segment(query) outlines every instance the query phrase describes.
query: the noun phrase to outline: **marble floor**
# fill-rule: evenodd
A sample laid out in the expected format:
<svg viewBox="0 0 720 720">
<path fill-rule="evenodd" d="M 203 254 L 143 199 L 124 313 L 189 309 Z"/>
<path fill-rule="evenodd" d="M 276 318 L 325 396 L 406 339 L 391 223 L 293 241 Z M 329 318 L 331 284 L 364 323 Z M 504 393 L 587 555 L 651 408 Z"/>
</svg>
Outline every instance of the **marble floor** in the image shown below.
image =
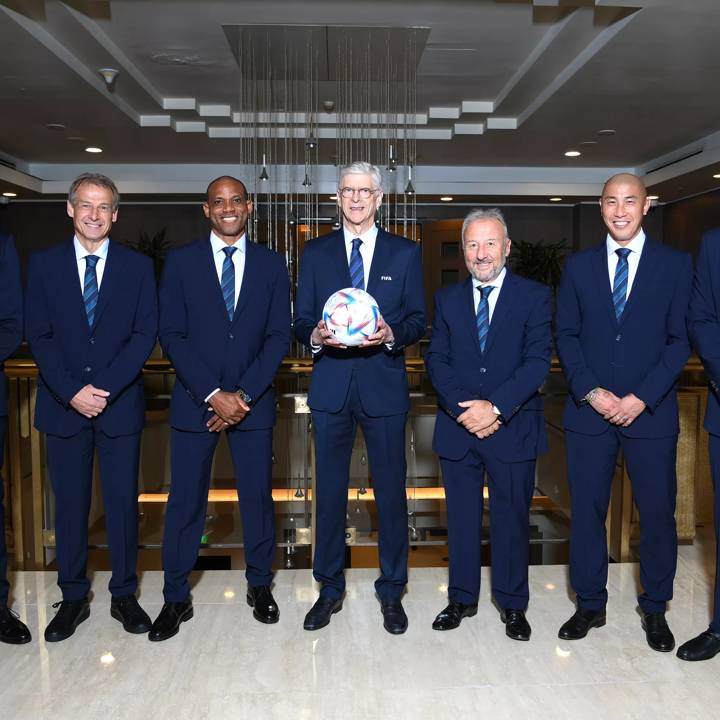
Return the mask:
<svg viewBox="0 0 720 720">
<path fill-rule="evenodd" d="M 510 641 L 488 596 L 489 572 L 484 568 L 480 611 L 455 631 L 443 633 L 431 631 L 432 618 L 445 605 L 447 576 L 444 568 L 412 568 L 405 604 L 411 626 L 403 637 L 385 633 L 371 583 L 376 571 L 361 569 L 348 571 L 348 594 L 343 609 L 325 629 L 310 634 L 302 629 L 302 618 L 316 596 L 310 570 L 278 571 L 274 593 L 281 609 L 280 623 L 268 627 L 254 621 L 245 600 L 245 584 L 242 572 L 205 572 L 197 576 L 194 591 L 195 615 L 174 639 L 158 644 L 127 634 L 109 614 L 108 573 L 94 573 L 91 616 L 68 641 L 46 645 L 41 632 L 54 611 L 49 606 L 60 598 L 53 573 L 16 573 L 13 579 L 16 609 L 32 628 L 33 643 L 23 646 L 0 645 L 0 719 L 114 719 L 193 720 L 205 718 L 300 719 L 389 718 L 394 720 L 592 718 L 720 718 L 720 658 L 702 663 L 683 663 L 672 654 L 655 653 L 647 647 L 635 607 L 637 565 L 619 564 L 610 567 L 608 625 L 573 643 L 557 639 L 558 626 L 574 611 L 567 589 L 567 572 L 564 566 L 537 566 L 530 568 L 531 600 L 528 616 L 534 631 L 529 643 Z M 667 619 L 680 643 L 707 627 L 711 589 L 707 575 L 709 554 L 700 543 L 681 549 L 675 593 Z M 145 572 L 141 581 L 141 602 L 153 618 L 161 608 L 161 573 Z"/>
</svg>

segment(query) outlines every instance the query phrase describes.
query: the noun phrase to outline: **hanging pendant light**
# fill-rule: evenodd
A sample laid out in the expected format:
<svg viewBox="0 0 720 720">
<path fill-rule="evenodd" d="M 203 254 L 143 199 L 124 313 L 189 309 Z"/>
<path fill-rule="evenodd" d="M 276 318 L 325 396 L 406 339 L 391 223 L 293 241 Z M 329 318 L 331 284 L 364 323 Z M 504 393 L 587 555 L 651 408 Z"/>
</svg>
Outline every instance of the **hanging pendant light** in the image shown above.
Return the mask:
<svg viewBox="0 0 720 720">
<path fill-rule="evenodd" d="M 261 173 L 258 179 L 262 182 L 266 182 L 269 178 L 269 177 L 266 166 L 266 156 L 267 155 L 263 154 L 263 165 Z"/>
</svg>

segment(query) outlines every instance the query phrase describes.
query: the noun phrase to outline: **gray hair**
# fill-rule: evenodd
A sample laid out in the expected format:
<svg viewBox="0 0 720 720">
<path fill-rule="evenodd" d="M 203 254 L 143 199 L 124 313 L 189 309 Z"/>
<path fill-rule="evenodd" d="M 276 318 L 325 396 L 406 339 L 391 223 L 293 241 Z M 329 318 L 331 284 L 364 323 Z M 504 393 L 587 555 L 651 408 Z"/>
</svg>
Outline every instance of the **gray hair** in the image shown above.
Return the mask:
<svg viewBox="0 0 720 720">
<path fill-rule="evenodd" d="M 114 213 L 118 208 L 120 198 L 118 190 L 114 182 L 108 177 L 102 174 L 96 173 L 83 173 L 76 178 L 71 185 L 68 194 L 68 201 L 71 205 L 75 205 L 78 199 L 77 195 L 80 187 L 85 184 L 95 185 L 110 190 L 112 197 L 112 209 Z"/>
<path fill-rule="evenodd" d="M 371 177 L 376 189 L 383 190 L 382 185 L 382 177 L 380 169 L 376 166 L 364 161 L 355 161 L 341 168 L 339 174 L 339 184 L 344 176 L 351 174 L 363 174 Z"/>
<path fill-rule="evenodd" d="M 488 209 L 473 209 L 466 217 L 463 223 L 461 233 L 461 245 L 464 245 L 465 234 L 468 226 L 474 222 L 481 220 L 495 220 L 503 227 L 504 233 L 504 240 L 508 240 L 508 234 L 507 225 L 503 214 L 499 208 L 492 208 Z"/>
</svg>

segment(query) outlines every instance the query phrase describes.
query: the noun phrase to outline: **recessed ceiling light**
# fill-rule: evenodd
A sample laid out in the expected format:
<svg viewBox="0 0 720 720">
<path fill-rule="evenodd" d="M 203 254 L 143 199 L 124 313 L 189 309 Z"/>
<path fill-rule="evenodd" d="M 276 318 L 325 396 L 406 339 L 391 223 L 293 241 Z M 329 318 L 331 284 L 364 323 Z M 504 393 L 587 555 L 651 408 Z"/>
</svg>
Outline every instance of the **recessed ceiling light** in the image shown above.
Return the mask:
<svg viewBox="0 0 720 720">
<path fill-rule="evenodd" d="M 12 198 L 17 197 L 17 193 L 7 191 L 9 192 L 3 192 L 2 195 L 3 197 Z"/>
<path fill-rule="evenodd" d="M 561 202 L 563 198 L 559 197 L 552 197 L 548 199 L 551 202 Z"/>
<path fill-rule="evenodd" d="M 335 194 L 330 196 L 329 195 L 329 199 L 333 200 L 337 200 L 338 198 L 339 197 Z"/>
<path fill-rule="evenodd" d="M 449 202 L 453 201 L 454 198 L 451 196 L 442 196 L 441 195 L 440 200 L 444 202 Z"/>
<path fill-rule="evenodd" d="M 84 150 L 89 153 L 101 153 L 103 152 L 101 148 L 93 146 L 92 146 L 84 148 L 86 149 Z"/>
<path fill-rule="evenodd" d="M 76 141 L 78 142 L 85 141 L 85 138 L 81 136 L 68 136 L 65 138 L 69 141 Z"/>
<path fill-rule="evenodd" d="M 607 137 L 612 136 L 616 134 L 616 131 L 613 129 L 602 129 L 597 132 L 597 135 L 603 137 Z"/>
<path fill-rule="evenodd" d="M 657 195 L 649 195 L 648 194 L 647 199 L 652 200 L 659 200 L 659 196 Z"/>
<path fill-rule="evenodd" d="M 598 142 L 594 140 L 588 140 L 580 143 L 580 146 L 593 146 L 598 144 Z"/>
<path fill-rule="evenodd" d="M 720 179 L 720 173 L 716 174 L 715 175 L 714 173 L 713 178 L 718 179 Z"/>
<path fill-rule="evenodd" d="M 61 131 L 66 129 L 66 125 L 59 123 L 49 123 L 45 125 L 47 129 L 53 131 Z"/>
<path fill-rule="evenodd" d="M 564 153 L 566 157 L 577 157 L 581 155 L 581 152 L 576 150 L 569 150 Z"/>
</svg>

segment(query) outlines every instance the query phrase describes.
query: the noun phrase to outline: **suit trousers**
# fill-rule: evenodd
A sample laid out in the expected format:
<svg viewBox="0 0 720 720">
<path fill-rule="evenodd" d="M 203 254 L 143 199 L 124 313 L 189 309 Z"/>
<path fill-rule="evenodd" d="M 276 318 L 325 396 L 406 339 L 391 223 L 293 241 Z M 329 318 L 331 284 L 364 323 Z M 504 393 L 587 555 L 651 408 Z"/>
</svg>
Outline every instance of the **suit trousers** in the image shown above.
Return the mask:
<svg viewBox="0 0 720 720">
<path fill-rule="evenodd" d="M 183 602 L 190 594 L 189 576 L 196 563 L 206 519 L 212 462 L 220 433 L 208 432 L 201 433 L 184 431 L 172 427 L 171 442 L 171 487 L 166 512 L 162 556 L 164 572 L 164 597 L 167 602 Z M 250 586 L 270 585 L 273 577 L 272 566 L 275 550 L 275 532 L 272 493 L 272 428 L 256 430 L 231 430 L 227 435 L 235 473 L 242 522 L 247 581 Z"/>
<path fill-rule="evenodd" d="M 2 474 L 0 477 L 0 607 L 4 607 L 8 604 L 9 596 L 9 583 L 7 577 L 7 551 L 5 543 L 5 532 L 3 496 L 4 498 Z M 4 457 L 4 447 L 5 435 L 7 428 L 7 416 L 0 416 L 0 470 L 1 470 Z"/>
<path fill-rule="evenodd" d="M 493 452 L 484 448 L 481 439 L 461 460 L 440 459 L 445 490 L 448 519 L 449 561 L 449 583 L 448 596 L 450 600 L 471 605 L 477 604 L 480 588 L 483 501 L 483 488 L 486 471 L 488 479 L 492 570 L 492 592 L 498 605 L 504 609 L 526 609 L 529 600 L 528 579 L 529 545 L 529 514 L 535 479 L 535 460 L 510 463 L 499 461 Z"/>
<path fill-rule="evenodd" d="M 714 520 L 716 543 L 716 565 L 714 599 L 714 610 L 710 628 L 712 632 L 720 634 L 720 552 L 718 552 L 717 547 L 720 540 L 720 436 L 711 433 L 709 436 L 709 444 L 712 479 L 714 491 Z"/>
<path fill-rule="evenodd" d="M 616 467 L 618 450 L 622 448 L 632 487 L 633 497 L 640 515 L 641 532 L 640 549 L 640 578 L 643 591 L 638 598 L 639 607 L 646 613 L 665 612 L 667 603 L 672 597 L 677 560 L 677 536 L 674 516 L 677 490 L 676 471 L 677 435 L 655 438 L 634 438 L 626 436 L 616 426 L 599 435 L 585 435 L 570 431 L 565 432 L 568 467 L 568 480 L 571 498 L 570 579 L 580 608 L 602 610 L 607 602 L 608 553 L 605 522 L 609 506 L 611 486 Z"/>
<path fill-rule="evenodd" d="M 312 410 L 316 455 L 316 543 L 313 567 L 315 580 L 322 584 L 321 597 L 338 599 L 345 590 L 344 568 L 346 519 L 350 463 L 357 425 L 361 427 L 366 443 L 379 524 L 379 549 L 380 575 L 375 584 L 376 593 L 384 601 L 400 599 L 407 582 L 408 532 L 407 514 L 405 438 L 406 413 L 381 417 L 371 417 L 364 413 L 356 379 L 353 373 L 344 407 L 336 413 Z"/>
<path fill-rule="evenodd" d="M 114 437 L 107 436 L 93 423 L 72 437 L 46 436 L 48 469 L 55 498 L 55 528 L 58 572 L 58 583 L 65 601 L 75 601 L 87 597 L 91 585 L 87 577 L 88 523 L 91 502 L 94 458 L 97 449 L 106 522 L 107 538 L 112 569 L 109 589 L 114 598 L 136 593 L 137 587 L 138 506 L 137 499 L 140 437 L 139 433 Z"/>
</svg>

